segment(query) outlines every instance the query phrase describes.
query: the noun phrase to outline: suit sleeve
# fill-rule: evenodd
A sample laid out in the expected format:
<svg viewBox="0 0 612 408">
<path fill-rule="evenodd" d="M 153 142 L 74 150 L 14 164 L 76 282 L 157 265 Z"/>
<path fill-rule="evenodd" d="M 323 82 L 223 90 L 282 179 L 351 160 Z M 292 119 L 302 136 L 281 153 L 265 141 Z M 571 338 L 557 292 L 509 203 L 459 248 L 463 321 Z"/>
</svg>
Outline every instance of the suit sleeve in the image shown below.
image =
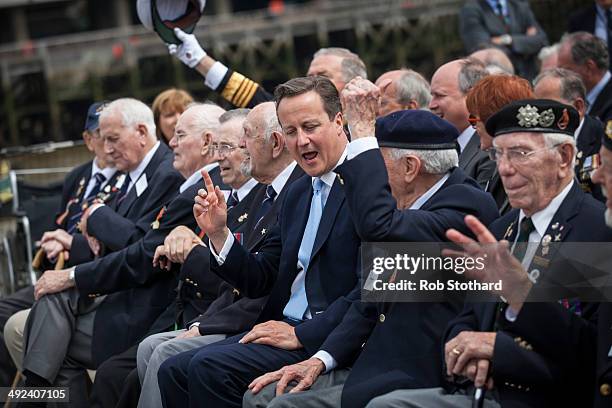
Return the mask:
<svg viewBox="0 0 612 408">
<path fill-rule="evenodd" d="M 240 333 L 248 330 L 252 328 L 257 318 L 260 314 L 267 299 L 267 297 L 252 299 L 244 297 L 234 301 L 233 297 L 233 290 L 230 286 L 226 286 L 226 293 L 221 294 L 211 305 L 209 309 L 215 313 L 205 313 L 194 320 L 190 323 L 198 322 L 200 334 L 205 335 L 216 334 L 221 333 L 231 335 Z"/>
<path fill-rule="evenodd" d="M 178 187 L 183 180 L 179 173 L 173 170 L 167 172 L 155 182 L 138 219 L 134 221 L 120 215 L 107 206 L 97 209 L 89 218 L 87 222 L 87 227 L 90 234 L 106 245 L 106 247 L 112 251 L 116 251 L 125 247 L 139 240 L 147 232 L 162 206 L 170 201 L 176 194 Z"/>
<path fill-rule="evenodd" d="M 475 4 L 467 4 L 460 10 L 460 32 L 463 43 L 467 53 L 471 53 L 477 50 L 490 45 L 491 37 L 484 23 L 481 9 Z"/>
<path fill-rule="evenodd" d="M 160 221 L 159 229 L 150 229 L 144 237 L 136 242 L 118 251 L 110 253 L 93 261 L 76 267 L 75 274 L 76 287 L 81 294 L 104 294 L 141 286 L 146 284 L 158 274 L 163 273 L 171 273 L 152 266 L 152 260 L 157 246 L 162 244 L 167 234 L 178 225 L 185 225 L 195 230 L 195 221 L 192 214 L 193 196 L 193 191 L 188 189 L 169 204 L 165 214 Z"/>
<path fill-rule="evenodd" d="M 261 103 L 273 100 L 272 95 L 265 90 L 257 83 L 238 72 L 228 69 L 223 79 L 215 91 L 217 92 L 225 99 L 237 108 L 252 108 Z"/>
<path fill-rule="evenodd" d="M 495 206 L 489 195 L 475 188 L 469 192 L 464 191 L 465 186 L 460 185 L 447 187 L 439 195 L 439 204 L 427 210 L 398 210 L 396 202 L 391 193 L 386 168 L 379 149 L 373 149 L 365 152 L 346 162 L 336 169 L 344 181 L 347 200 L 356 229 L 362 241 L 376 242 L 389 241 L 437 242 L 446 240 L 445 233 L 448 228 L 460 228 L 464 225 L 463 218 L 466 214 L 475 215 L 487 225 L 497 216 Z M 482 194 L 481 207 L 475 207 L 474 201 L 477 197 L 461 201 L 457 199 L 458 195 L 474 194 Z M 362 182 L 367 179 L 367 186 Z"/>
<path fill-rule="evenodd" d="M 277 223 L 270 231 L 258 252 L 254 254 L 250 253 L 239 243 L 235 240 L 223 264 L 220 266 L 214 257 L 211 258 L 211 270 L 224 280 L 237 289 L 246 296 L 250 298 L 258 298 L 269 294 L 276 281 L 280 262 L 281 246 L 280 228 Z"/>
<path fill-rule="evenodd" d="M 529 56 L 537 54 L 541 48 L 548 44 L 548 40 L 546 34 L 535 18 L 530 8 L 528 3 L 523 3 L 519 9 L 521 14 L 525 20 L 525 28 L 536 27 L 537 33 L 532 36 L 525 34 L 512 34 L 512 42 L 511 47 L 514 52 L 520 55 Z"/>
</svg>

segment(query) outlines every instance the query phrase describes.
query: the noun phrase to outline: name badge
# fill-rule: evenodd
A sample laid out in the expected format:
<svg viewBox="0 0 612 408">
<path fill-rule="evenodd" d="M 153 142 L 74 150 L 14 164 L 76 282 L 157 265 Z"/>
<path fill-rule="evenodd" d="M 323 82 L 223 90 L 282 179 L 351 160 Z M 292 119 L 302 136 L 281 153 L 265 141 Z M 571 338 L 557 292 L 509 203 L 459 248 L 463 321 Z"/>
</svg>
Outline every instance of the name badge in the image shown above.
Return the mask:
<svg viewBox="0 0 612 408">
<path fill-rule="evenodd" d="M 136 193 L 138 197 L 145 191 L 148 186 L 146 174 L 143 173 L 142 175 L 137 181 L 135 185 L 136 191 Z"/>
</svg>

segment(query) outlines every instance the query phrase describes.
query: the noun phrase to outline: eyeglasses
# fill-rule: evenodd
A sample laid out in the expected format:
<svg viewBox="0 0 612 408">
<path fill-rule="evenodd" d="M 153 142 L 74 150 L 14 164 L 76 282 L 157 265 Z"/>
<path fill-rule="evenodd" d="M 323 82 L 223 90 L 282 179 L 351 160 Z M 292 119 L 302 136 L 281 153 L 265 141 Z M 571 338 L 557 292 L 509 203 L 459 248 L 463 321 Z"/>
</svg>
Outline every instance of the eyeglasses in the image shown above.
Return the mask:
<svg viewBox="0 0 612 408">
<path fill-rule="evenodd" d="M 472 128 L 476 128 L 478 121 L 480 121 L 480 118 L 474 115 L 470 114 L 468 118 L 468 121 Z"/>
<path fill-rule="evenodd" d="M 211 151 L 215 151 L 216 150 L 220 156 L 226 156 L 230 154 L 236 149 L 238 148 L 238 147 L 227 144 L 212 143 L 211 147 Z"/>
<path fill-rule="evenodd" d="M 502 149 L 498 149 L 494 147 L 487 149 L 486 151 L 491 161 L 498 161 L 505 155 L 507 159 L 510 163 L 523 163 L 529 160 L 529 158 L 539 152 L 553 149 L 562 143 L 558 143 L 554 145 L 540 149 L 528 151 L 521 148 L 510 148 L 506 150 Z"/>
</svg>

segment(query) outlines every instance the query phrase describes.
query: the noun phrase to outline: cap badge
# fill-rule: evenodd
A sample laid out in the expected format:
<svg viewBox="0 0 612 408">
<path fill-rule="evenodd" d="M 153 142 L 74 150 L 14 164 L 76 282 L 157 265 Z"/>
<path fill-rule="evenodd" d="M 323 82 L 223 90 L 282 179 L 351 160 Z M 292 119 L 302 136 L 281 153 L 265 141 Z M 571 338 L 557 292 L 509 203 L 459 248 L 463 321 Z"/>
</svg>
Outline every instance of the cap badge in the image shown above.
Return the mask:
<svg viewBox="0 0 612 408">
<path fill-rule="evenodd" d="M 537 107 L 533 107 L 528 104 L 526 106 L 519 108 L 519 112 L 516 117 L 519 121 L 519 126 L 524 127 L 533 127 L 537 126 L 540 118 Z"/>
</svg>

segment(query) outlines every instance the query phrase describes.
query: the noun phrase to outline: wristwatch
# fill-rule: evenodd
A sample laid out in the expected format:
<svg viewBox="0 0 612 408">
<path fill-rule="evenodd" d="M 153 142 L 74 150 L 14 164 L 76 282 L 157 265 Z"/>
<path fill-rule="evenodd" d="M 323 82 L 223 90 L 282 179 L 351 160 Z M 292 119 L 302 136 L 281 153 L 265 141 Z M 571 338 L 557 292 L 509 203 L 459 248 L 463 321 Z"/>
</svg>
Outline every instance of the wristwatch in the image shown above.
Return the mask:
<svg viewBox="0 0 612 408">
<path fill-rule="evenodd" d="M 69 280 L 73 283 L 75 283 L 75 267 L 72 267 L 69 271 Z"/>
</svg>

